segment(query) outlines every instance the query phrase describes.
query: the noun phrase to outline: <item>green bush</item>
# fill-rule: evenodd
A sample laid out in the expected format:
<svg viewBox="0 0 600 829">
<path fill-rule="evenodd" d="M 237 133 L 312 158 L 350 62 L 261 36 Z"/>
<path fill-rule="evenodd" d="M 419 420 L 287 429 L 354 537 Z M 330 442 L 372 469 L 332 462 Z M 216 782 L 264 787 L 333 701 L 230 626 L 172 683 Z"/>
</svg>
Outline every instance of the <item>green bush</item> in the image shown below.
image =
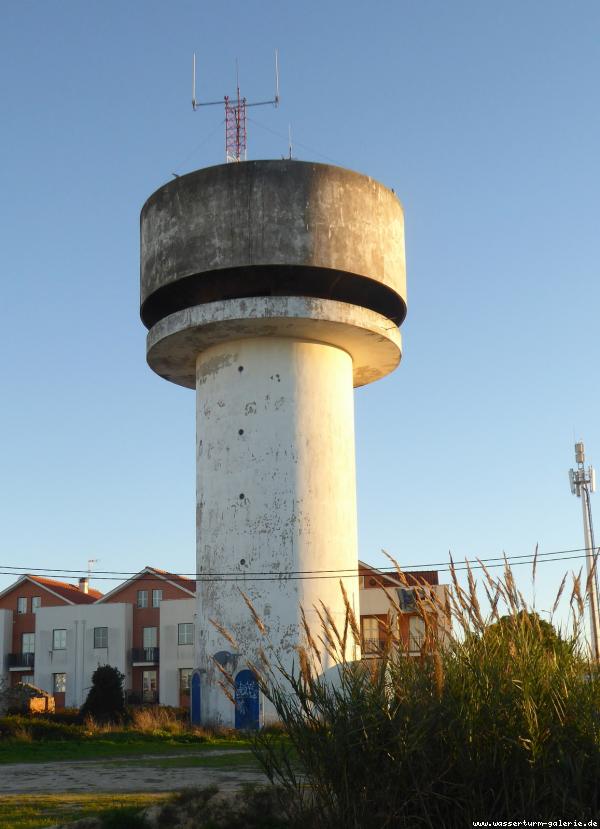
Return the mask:
<svg viewBox="0 0 600 829">
<path fill-rule="evenodd" d="M 116 668 L 108 665 L 98 666 L 92 677 L 92 684 L 86 700 L 80 711 L 82 717 L 90 717 L 99 722 L 122 722 L 126 714 L 123 686 L 124 675 Z"/>
<path fill-rule="evenodd" d="M 455 580 L 452 601 L 455 634 L 442 630 L 437 621 L 445 613 L 430 597 L 417 602 L 427 632 L 419 657 L 408 656 L 391 622 L 385 632 L 389 643 L 377 659 L 351 663 L 344 660 L 349 635 L 360 636 L 350 605 L 343 635 L 324 614 L 321 637 L 340 664 L 333 681 L 323 677 L 319 667 L 319 648 L 307 630 L 307 645 L 299 650 L 299 669 L 291 673 L 271 665 L 258 672 L 263 692 L 274 704 L 288 734 L 288 743 L 258 734 L 256 751 L 270 779 L 296 794 L 297 814 L 311 810 L 314 829 L 361 829 L 431 827 L 462 829 L 477 820 L 554 819 L 590 820 L 600 813 L 600 675 L 584 653 L 580 636 L 583 605 L 577 581 L 571 599 L 577 609 L 573 636 L 563 638 L 531 612 L 517 590 L 509 569 L 498 582 L 486 574 L 492 610 L 484 620 L 471 573 L 467 592 Z M 508 612 L 501 618 L 498 608 L 503 602 Z"/>
<path fill-rule="evenodd" d="M 48 721 L 70 725 L 81 725 L 83 721 L 79 708 L 64 708 L 51 714 L 42 714 L 36 715 L 48 720 Z"/>
<path fill-rule="evenodd" d="M 11 715 L 0 719 L 0 740 L 37 741 L 51 741 L 80 740 L 82 736 L 82 726 L 70 725 L 52 721 L 44 717 L 36 715 Z"/>
</svg>

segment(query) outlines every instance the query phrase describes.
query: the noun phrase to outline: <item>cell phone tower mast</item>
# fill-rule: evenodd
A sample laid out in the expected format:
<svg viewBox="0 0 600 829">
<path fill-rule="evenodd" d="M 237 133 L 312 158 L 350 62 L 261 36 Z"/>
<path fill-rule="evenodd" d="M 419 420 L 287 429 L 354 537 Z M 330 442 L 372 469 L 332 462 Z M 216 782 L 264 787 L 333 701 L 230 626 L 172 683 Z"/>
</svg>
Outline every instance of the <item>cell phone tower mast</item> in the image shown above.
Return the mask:
<svg viewBox="0 0 600 829">
<path fill-rule="evenodd" d="M 583 521 L 587 571 L 587 587 L 586 591 L 588 595 L 590 619 L 591 647 L 593 657 L 596 661 L 600 661 L 600 627 L 598 577 L 597 568 L 599 551 L 595 547 L 590 498 L 590 494 L 595 491 L 595 472 L 592 466 L 585 468 L 585 452 L 583 442 L 576 442 L 575 450 L 576 469 L 570 469 L 569 474 L 571 492 L 581 498 L 582 502 Z"/>
<path fill-rule="evenodd" d="M 201 102 L 196 99 L 196 53 L 193 54 L 192 79 L 192 105 L 194 112 L 201 107 L 219 105 L 224 106 L 225 114 L 225 158 L 227 163 L 245 161 L 247 157 L 247 108 L 252 107 L 271 105 L 278 108 L 280 99 L 279 92 L 279 72 L 278 51 L 275 49 L 275 94 L 274 99 L 250 102 L 240 94 L 239 73 L 236 61 L 236 96 L 225 95 L 223 101 L 213 101 Z"/>
</svg>

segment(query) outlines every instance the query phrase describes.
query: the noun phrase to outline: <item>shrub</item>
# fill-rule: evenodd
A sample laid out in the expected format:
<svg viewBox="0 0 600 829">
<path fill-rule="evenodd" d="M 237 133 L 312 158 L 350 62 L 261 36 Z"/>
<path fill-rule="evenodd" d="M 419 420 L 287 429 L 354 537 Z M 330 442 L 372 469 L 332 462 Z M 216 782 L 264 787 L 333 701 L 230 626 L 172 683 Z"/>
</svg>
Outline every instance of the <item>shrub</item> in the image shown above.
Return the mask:
<svg viewBox="0 0 600 829">
<path fill-rule="evenodd" d="M 90 717 L 100 722 L 113 722 L 122 720 L 125 714 L 125 704 L 123 686 L 124 675 L 116 668 L 108 665 L 104 665 L 97 668 L 92 676 L 92 684 L 86 700 L 81 709 L 81 717 Z"/>
<path fill-rule="evenodd" d="M 78 740 L 82 738 L 82 731 L 80 726 L 59 723 L 38 715 L 12 715 L 0 719 L 0 739 L 11 740 L 23 742 L 56 740 L 60 741 L 69 740 Z"/>
<path fill-rule="evenodd" d="M 340 664 L 331 682 L 321 674 L 318 647 L 307 631 L 307 644 L 299 649 L 299 670 L 290 672 L 279 665 L 257 669 L 262 690 L 274 704 L 288 734 L 288 743 L 261 733 L 257 738 L 257 753 L 269 777 L 295 795 L 297 813 L 314 812 L 306 823 L 319 829 L 436 826 L 458 829 L 479 820 L 556 819 L 591 820 L 600 809 L 600 678 L 597 666 L 590 664 L 580 639 L 583 601 L 577 579 L 571 597 L 575 610 L 573 635 L 564 638 L 551 630 L 527 607 L 508 568 L 499 581 L 485 574 L 492 610 L 487 618 L 482 617 L 475 580 L 469 572 L 469 590 L 462 589 L 455 576 L 451 602 L 456 632 L 448 637 L 435 622 L 444 611 L 431 598 L 417 602 L 427 632 L 419 658 L 409 657 L 390 621 L 386 634 L 390 643 L 376 659 L 352 663 L 345 661 L 346 635 L 360 635 L 349 605 L 343 637 L 324 613 L 321 638 Z M 505 606 L 508 613 L 502 619 L 498 607 Z"/>
<path fill-rule="evenodd" d="M 79 708 L 64 708 L 51 714 L 43 714 L 37 715 L 53 722 L 69 725 L 81 725 L 83 721 Z"/>
<path fill-rule="evenodd" d="M 186 726 L 178 717 L 175 709 L 159 706 L 151 706 L 147 707 L 133 708 L 130 714 L 132 728 L 145 733 L 172 735 L 177 734 L 181 734 L 186 730 Z"/>
<path fill-rule="evenodd" d="M 156 814 L 152 823 L 160 829 L 167 829 L 171 827 L 193 827 L 197 829 L 290 829 L 295 826 L 285 814 L 285 805 L 290 796 L 286 792 L 275 787 L 253 786 L 244 786 L 242 792 L 220 793 L 216 786 L 208 786 L 203 788 L 183 790 L 171 801 L 163 806 L 154 807 L 150 810 Z"/>
</svg>

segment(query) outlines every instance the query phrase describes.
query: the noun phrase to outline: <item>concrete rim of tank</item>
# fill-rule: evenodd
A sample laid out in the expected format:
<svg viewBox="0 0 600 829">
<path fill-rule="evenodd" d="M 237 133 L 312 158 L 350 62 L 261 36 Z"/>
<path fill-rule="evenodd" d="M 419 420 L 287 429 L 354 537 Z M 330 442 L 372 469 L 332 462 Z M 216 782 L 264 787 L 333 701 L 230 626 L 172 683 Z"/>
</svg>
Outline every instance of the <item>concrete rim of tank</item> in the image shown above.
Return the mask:
<svg viewBox="0 0 600 829">
<path fill-rule="evenodd" d="M 395 369 L 401 360 L 401 336 L 397 327 L 386 317 L 368 309 L 342 302 L 304 297 L 256 297 L 221 301 L 194 306 L 167 316 L 151 328 L 147 336 L 147 363 L 161 377 L 193 390 L 196 385 L 196 359 L 201 352 L 210 346 L 228 341 L 265 336 L 291 338 L 330 344 L 348 352 L 352 358 L 354 387 L 362 386 L 384 377 Z"/>
<path fill-rule="evenodd" d="M 281 164 L 281 161 L 301 165 L 324 168 L 338 169 L 355 176 L 369 180 L 383 189 L 389 191 L 398 201 L 403 210 L 403 204 L 395 190 L 378 179 L 365 173 L 338 164 L 296 159 L 278 159 L 267 158 L 263 159 L 252 159 L 238 163 L 250 166 L 273 164 Z M 177 176 L 179 181 L 194 177 L 204 171 L 214 171 L 221 168 L 230 170 L 230 162 L 200 168 Z M 157 199 L 163 190 L 167 189 L 174 183 L 170 179 L 157 188 L 145 201 L 141 209 L 141 214 L 143 214 L 148 205 Z"/>
</svg>

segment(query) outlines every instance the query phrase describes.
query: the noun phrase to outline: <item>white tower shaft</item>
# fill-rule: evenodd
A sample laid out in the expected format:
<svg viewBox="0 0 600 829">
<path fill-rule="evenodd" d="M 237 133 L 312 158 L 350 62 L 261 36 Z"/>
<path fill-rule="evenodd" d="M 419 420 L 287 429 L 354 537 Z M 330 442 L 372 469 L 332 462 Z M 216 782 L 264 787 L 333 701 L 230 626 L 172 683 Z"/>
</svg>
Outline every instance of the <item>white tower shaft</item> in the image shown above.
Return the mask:
<svg viewBox="0 0 600 829">
<path fill-rule="evenodd" d="M 304 608 L 310 625 L 316 621 L 313 606 L 321 601 L 330 608 L 341 632 L 344 626 L 344 608 L 335 571 L 346 571 L 345 587 L 352 605 L 358 611 L 357 547 L 352 358 L 342 349 L 324 344 L 280 337 L 263 337 L 224 343 L 205 350 L 197 360 L 197 445 L 198 665 L 207 672 L 213 699 L 202 700 L 211 718 L 229 724 L 231 705 L 213 679 L 215 652 L 234 649 L 209 620 L 223 620 L 239 646 L 233 668 L 259 660 L 257 647 L 273 644 L 272 656 L 289 668 L 299 660 L 295 647 L 301 640 L 300 605 Z M 267 629 L 266 637 L 260 637 L 239 590 L 244 590 Z M 202 580 L 202 573 L 226 573 L 240 581 Z M 322 570 L 332 570 L 334 578 L 323 578 Z M 315 623 L 314 638 L 323 632 Z"/>
</svg>

